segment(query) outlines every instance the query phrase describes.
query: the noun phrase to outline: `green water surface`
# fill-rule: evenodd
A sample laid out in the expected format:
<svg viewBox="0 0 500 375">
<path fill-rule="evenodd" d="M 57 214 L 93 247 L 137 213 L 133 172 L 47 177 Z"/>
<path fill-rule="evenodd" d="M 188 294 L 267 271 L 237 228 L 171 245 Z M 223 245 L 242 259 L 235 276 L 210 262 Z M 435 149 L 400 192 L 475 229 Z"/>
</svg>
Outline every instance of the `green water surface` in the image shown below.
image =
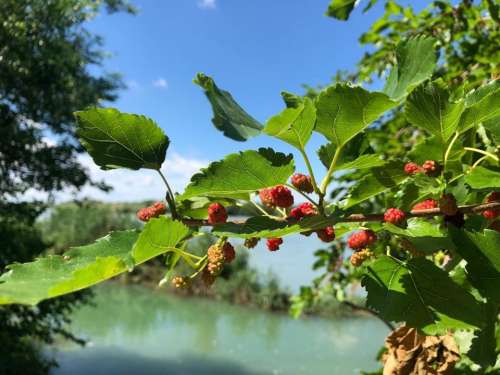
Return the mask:
<svg viewBox="0 0 500 375">
<path fill-rule="evenodd" d="M 74 333 L 89 340 L 88 345 L 84 348 L 61 344 L 54 353 L 60 367 L 53 370 L 54 375 L 112 374 L 129 375 L 135 374 L 196 375 L 220 374 L 224 375 L 333 374 L 358 374 L 360 370 L 375 370 L 378 366 L 374 358 L 388 332 L 385 326 L 377 320 L 365 318 L 333 320 L 311 319 L 295 320 L 285 316 L 208 300 L 172 297 L 163 293 L 137 287 L 126 287 L 114 284 L 108 284 L 96 289 L 95 307 L 86 306 L 74 314 L 72 328 Z"/>
</svg>

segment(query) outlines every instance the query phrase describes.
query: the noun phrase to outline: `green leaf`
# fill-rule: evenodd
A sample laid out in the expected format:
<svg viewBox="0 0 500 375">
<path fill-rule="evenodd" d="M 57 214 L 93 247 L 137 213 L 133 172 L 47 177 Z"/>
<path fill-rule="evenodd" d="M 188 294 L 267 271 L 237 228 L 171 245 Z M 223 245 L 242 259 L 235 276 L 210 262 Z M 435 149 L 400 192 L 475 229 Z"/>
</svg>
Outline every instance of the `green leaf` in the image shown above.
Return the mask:
<svg viewBox="0 0 500 375">
<path fill-rule="evenodd" d="M 414 147 L 408 154 L 408 159 L 419 164 L 423 164 L 427 160 L 431 160 L 440 161 L 443 159 L 444 151 L 446 151 L 446 146 L 442 144 L 440 138 L 434 136 L 430 137 L 426 137 Z M 457 140 L 452 147 L 448 160 L 458 160 L 464 153 L 463 148 L 462 150 L 461 142 Z"/>
<path fill-rule="evenodd" d="M 465 98 L 465 109 L 461 117 L 459 128 L 461 132 L 463 132 L 474 126 L 500 116 L 500 81 L 493 81 L 468 94 Z"/>
<path fill-rule="evenodd" d="M 494 144 L 500 145 L 500 115 L 499 117 L 486 121 L 483 124 L 484 128 L 488 130 L 491 134 L 494 142 L 496 143 Z"/>
<path fill-rule="evenodd" d="M 407 39 L 399 43 L 396 49 L 396 64 L 392 69 L 389 75 L 385 86 L 384 91 L 391 99 L 399 101 L 403 98 L 419 84 L 431 77 L 437 61 L 437 55 L 434 48 L 435 40 L 434 38 L 420 36 Z"/>
<path fill-rule="evenodd" d="M 496 345 L 497 345 L 496 333 L 497 311 L 497 307 L 492 303 L 488 303 L 486 306 L 486 323 L 485 327 L 478 331 L 472 341 L 472 344 L 467 354 L 468 357 L 476 363 L 485 368 L 492 366 L 496 363 L 497 359 Z"/>
<path fill-rule="evenodd" d="M 282 98 L 285 103 L 287 108 L 296 108 L 300 106 L 304 102 L 305 98 L 292 93 L 286 91 L 282 91 L 281 94 Z"/>
<path fill-rule="evenodd" d="M 481 166 L 476 166 L 470 173 L 465 176 L 465 181 L 468 185 L 474 189 L 479 189 L 500 188 L 500 172 L 485 168 Z"/>
<path fill-rule="evenodd" d="M 356 0 L 332 0 L 330 3 L 326 12 L 327 16 L 335 18 L 339 20 L 347 20 L 354 7 L 356 3 Z"/>
<path fill-rule="evenodd" d="M 264 188 L 273 186 L 285 183 L 294 171 L 294 167 L 293 156 L 276 152 L 269 148 L 262 148 L 257 151 L 251 150 L 228 155 L 223 160 L 211 163 L 206 169 L 202 169 L 200 173 L 194 175 L 182 196 L 178 197 L 178 200 L 182 200 L 197 196 L 222 197 L 228 197 L 241 198 L 241 194 L 248 194 Z"/>
<path fill-rule="evenodd" d="M 448 238 L 448 233 L 433 222 L 426 219 L 418 218 L 412 218 L 408 220 L 407 228 L 401 228 L 389 223 L 384 223 L 384 228 L 388 231 L 394 234 L 405 237 L 415 246 L 417 250 L 421 251 L 428 254 L 438 250 L 454 250 L 454 243 Z"/>
<path fill-rule="evenodd" d="M 437 267 L 431 262 L 422 257 L 414 258 L 407 262 L 402 262 L 387 256 L 381 256 L 369 265 L 366 273 L 362 280 L 362 285 L 367 289 L 367 306 L 375 310 L 384 318 L 391 321 L 404 321 L 410 326 L 415 327 L 430 335 L 442 334 L 449 329 L 468 329 L 481 327 L 483 323 L 481 318 L 482 312 L 482 307 L 470 293 L 452 281 L 446 272 Z"/>
<path fill-rule="evenodd" d="M 181 222 L 173 220 L 164 216 L 155 219 L 151 219 L 145 226 L 134 247 L 132 254 L 135 262 L 141 262 L 145 260 L 150 259 L 158 255 L 169 251 L 173 251 L 177 244 L 181 242 L 189 233 L 189 228 Z"/>
<path fill-rule="evenodd" d="M 16 303 L 33 305 L 43 300 L 83 289 L 113 277 L 128 270 L 148 260 L 173 249 L 187 234 L 188 228 L 181 223 L 162 217 L 148 222 L 141 234 L 136 230 L 117 232 L 113 232 L 109 235 L 98 240 L 94 244 L 72 248 L 62 256 L 52 255 L 38 259 L 33 262 L 8 266 L 9 271 L 0 276 L 0 304 L 7 304 Z"/>
<path fill-rule="evenodd" d="M 404 164 L 400 162 L 396 162 L 392 161 L 387 163 L 384 167 L 372 168 L 370 173 L 360 180 L 351 188 L 342 208 L 348 208 L 356 205 L 379 194 L 386 192 L 400 185 L 408 177 L 404 172 Z"/>
<path fill-rule="evenodd" d="M 245 141 L 252 137 L 260 134 L 262 128 L 261 124 L 247 113 L 233 98 L 229 92 L 219 89 L 211 77 L 198 72 L 194 82 L 204 89 L 205 94 L 211 104 L 214 116 L 212 120 L 213 124 L 218 130 L 222 131 L 225 136 L 237 141 Z"/>
<path fill-rule="evenodd" d="M 316 118 L 315 108 L 312 102 L 309 98 L 305 98 L 303 103 L 294 108 L 287 108 L 279 114 L 273 117 L 267 122 L 263 132 L 271 136 L 278 138 L 300 150 L 304 150 L 305 146 L 310 138 L 315 124 Z"/>
<path fill-rule="evenodd" d="M 406 102 L 405 109 L 405 114 L 409 122 L 416 126 L 426 130 L 440 139 L 441 143 L 445 144 L 457 129 L 460 121 L 460 117 L 464 109 L 464 101 L 454 102 L 449 101 L 450 95 L 444 84 L 440 81 L 434 81 L 416 88 L 409 96 Z"/>
<path fill-rule="evenodd" d="M 317 122 L 315 130 L 322 134 L 329 140 L 333 142 L 338 146 L 343 146 L 350 140 L 376 120 L 385 112 L 394 107 L 397 103 L 389 99 L 385 94 L 376 92 L 370 92 L 358 86 L 350 86 L 347 84 L 337 84 L 327 88 L 320 93 L 316 101 L 317 117 Z"/>
<path fill-rule="evenodd" d="M 450 234 L 455 245 L 457 253 L 467 261 L 466 270 L 472 285 L 479 290 L 482 295 L 500 303 L 500 295 L 498 292 L 500 289 L 500 252 L 498 251 L 500 242 L 500 233 L 490 230 L 485 230 L 483 234 L 479 232 L 475 233 L 454 228 L 450 228 Z"/>
<path fill-rule="evenodd" d="M 127 168 L 136 170 L 142 168 L 154 169 L 159 170 L 164 160 L 169 143 L 168 138 L 153 120 L 143 116 L 119 112 L 118 110 L 111 108 L 104 109 L 100 108 L 94 108 L 88 110 L 75 112 L 77 124 L 76 134 L 97 165 L 104 169 Z"/>
</svg>

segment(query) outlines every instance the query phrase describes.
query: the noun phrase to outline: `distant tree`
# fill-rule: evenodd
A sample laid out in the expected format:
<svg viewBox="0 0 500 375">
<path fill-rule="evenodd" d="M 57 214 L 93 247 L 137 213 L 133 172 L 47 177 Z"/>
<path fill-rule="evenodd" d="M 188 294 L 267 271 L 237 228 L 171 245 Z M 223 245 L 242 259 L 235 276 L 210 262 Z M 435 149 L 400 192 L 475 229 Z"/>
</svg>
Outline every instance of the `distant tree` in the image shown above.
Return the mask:
<svg viewBox="0 0 500 375">
<path fill-rule="evenodd" d="M 110 12 L 122 11 L 133 12 L 133 8 L 124 0 L 1 0 L 0 5 L 0 241 L 0 269 L 13 262 L 31 260 L 47 248 L 33 223 L 46 205 L 41 201 L 23 202 L 26 191 L 30 189 L 49 194 L 68 187 L 79 188 L 88 183 L 104 188 L 103 184 L 91 180 L 88 172 L 78 161 L 77 156 L 82 147 L 74 140 L 74 126 L 73 111 L 115 99 L 117 90 L 123 85 L 116 74 L 90 74 L 103 63 L 102 39 L 85 28 L 85 21 L 91 19 L 104 7 Z M 69 312 L 82 298 L 78 294 L 41 304 L 35 308 L 20 306 L 0 307 L 0 374 L 37 374 L 46 372 L 51 363 L 41 357 L 33 349 L 32 339 L 50 344 L 57 334 L 72 338 L 64 327 Z"/>
</svg>

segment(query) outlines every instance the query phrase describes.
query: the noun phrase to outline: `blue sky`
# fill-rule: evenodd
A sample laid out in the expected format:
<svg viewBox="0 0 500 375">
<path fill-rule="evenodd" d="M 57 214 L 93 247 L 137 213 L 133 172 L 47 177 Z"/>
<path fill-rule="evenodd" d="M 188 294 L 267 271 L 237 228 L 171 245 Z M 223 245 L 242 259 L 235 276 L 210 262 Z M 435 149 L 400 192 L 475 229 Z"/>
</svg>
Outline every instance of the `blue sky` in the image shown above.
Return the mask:
<svg viewBox="0 0 500 375">
<path fill-rule="evenodd" d="M 213 77 L 219 86 L 228 90 L 249 113 L 262 122 L 282 110 L 284 106 L 280 96 L 282 90 L 303 94 L 302 84 L 327 84 L 338 69 L 351 69 L 364 53 L 357 39 L 382 12 L 382 5 L 365 14 L 355 10 L 349 22 L 342 22 L 323 16 L 329 0 L 253 0 L 131 0 L 140 11 L 135 17 L 127 14 L 100 15 L 88 25 L 90 30 L 103 36 L 106 50 L 111 53 L 103 68 L 110 72 L 120 72 L 128 88 L 120 93 L 120 99 L 111 105 L 123 111 L 147 115 L 155 120 L 165 131 L 172 140 L 164 170 L 178 191 L 182 190 L 190 175 L 209 161 L 220 159 L 229 153 L 266 146 L 285 152 L 294 152 L 291 147 L 263 135 L 245 143 L 236 142 L 226 138 L 211 125 L 212 111 L 201 89 L 191 82 L 198 71 Z M 137 178 L 137 172 L 121 171 L 103 173 L 93 166 L 89 158 L 82 159 L 91 169 L 93 174 L 115 186 L 115 191 L 106 196 L 87 188 L 82 194 L 109 200 L 133 200 L 159 197 L 161 186 L 155 175 L 140 172 L 143 178 Z M 322 136 L 315 134 L 308 147 L 310 154 L 314 154 L 321 144 L 326 143 Z M 325 172 L 319 162 L 315 161 L 312 165 L 320 177 Z M 304 170 L 304 164 L 297 158 L 298 170 Z"/>
</svg>

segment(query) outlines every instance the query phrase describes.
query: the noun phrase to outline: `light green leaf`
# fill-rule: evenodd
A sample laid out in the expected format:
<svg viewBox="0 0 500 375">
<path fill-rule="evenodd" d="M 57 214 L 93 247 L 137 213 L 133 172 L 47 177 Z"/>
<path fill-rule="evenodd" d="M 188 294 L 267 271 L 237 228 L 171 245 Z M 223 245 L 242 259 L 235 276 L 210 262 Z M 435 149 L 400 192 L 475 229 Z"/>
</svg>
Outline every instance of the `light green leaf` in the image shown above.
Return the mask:
<svg viewBox="0 0 500 375">
<path fill-rule="evenodd" d="M 379 155 L 373 154 L 366 154 L 360 156 L 356 159 L 350 162 L 340 163 L 334 169 L 334 171 L 354 169 L 367 169 L 384 166 L 388 162 L 381 159 Z"/>
<path fill-rule="evenodd" d="M 164 216 L 160 217 L 155 219 L 151 219 L 145 226 L 136 243 L 133 250 L 132 255 L 135 262 L 142 262 L 146 260 L 168 251 L 173 251 L 176 246 L 189 234 L 189 228 L 179 221 L 173 220 Z"/>
<path fill-rule="evenodd" d="M 154 169 L 159 170 L 164 160 L 169 143 L 168 138 L 154 121 L 146 117 L 133 114 L 124 113 L 112 108 L 94 108 L 88 110 L 75 112 L 77 127 L 76 134 L 96 164 L 103 169 L 127 168 L 136 170 L 142 168 Z"/>
<path fill-rule="evenodd" d="M 296 108 L 300 106 L 300 105 L 304 103 L 305 98 L 292 93 L 286 91 L 282 91 L 281 94 L 282 98 L 285 103 L 287 108 Z"/>
<path fill-rule="evenodd" d="M 370 92 L 360 87 L 343 84 L 337 84 L 327 88 L 320 93 L 316 101 L 317 117 L 317 122 L 315 130 L 322 134 L 329 140 L 333 142 L 338 146 L 343 146 L 350 140 L 376 120 L 385 112 L 394 107 L 397 103 L 389 99 L 385 94 L 376 92 Z"/>
<path fill-rule="evenodd" d="M 33 305 L 45 299 L 55 297 L 89 287 L 131 269 L 135 266 L 173 249 L 185 236 L 188 230 L 182 223 L 162 217 L 148 222 L 141 234 L 136 230 L 118 232 L 114 232 L 90 245 L 72 248 L 62 256 L 52 255 L 38 259 L 33 262 L 8 266 L 8 271 L 0 277 L 0 304 L 9 304 L 16 303 Z"/>
<path fill-rule="evenodd" d="M 474 189 L 479 189 L 500 188 L 500 172 L 485 168 L 481 166 L 476 166 L 470 173 L 465 176 L 465 181 L 468 185 Z"/>
<path fill-rule="evenodd" d="M 241 198 L 241 194 L 248 194 L 264 188 L 273 186 L 285 183 L 294 171 L 294 167 L 293 156 L 276 152 L 269 148 L 266 149 L 262 148 L 257 151 L 251 150 L 229 155 L 221 161 L 213 162 L 205 169 L 193 176 L 183 195 L 176 199 L 182 200 L 197 196 L 220 197 L 228 197 Z"/>
<path fill-rule="evenodd" d="M 351 188 L 342 208 L 347 208 L 352 207 L 379 194 L 386 192 L 400 185 L 408 177 L 404 172 L 404 163 L 394 162 L 388 162 L 384 167 L 372 168 L 370 173 L 360 180 Z"/>
<path fill-rule="evenodd" d="M 426 137 L 414 147 L 412 149 L 408 154 L 408 159 L 419 164 L 423 164 L 427 160 L 431 160 L 440 161 L 443 159 L 444 151 L 446 151 L 447 146 L 442 144 L 440 138 L 434 136 L 430 137 Z M 460 139 L 453 144 L 450 154 L 449 153 L 448 161 L 454 160 L 458 160 L 464 153 Z"/>
<path fill-rule="evenodd" d="M 500 233 L 490 230 L 485 230 L 484 233 L 463 231 L 455 228 L 451 228 L 450 233 L 458 254 L 467 261 L 466 269 L 468 277 L 472 285 L 478 289 L 482 295 L 494 300 L 500 303 L 500 295 L 498 291 L 500 290 L 500 254 L 499 250 L 500 240 Z"/>
<path fill-rule="evenodd" d="M 426 130 L 439 138 L 444 145 L 457 129 L 460 121 L 460 117 L 465 107 L 463 101 L 453 102 L 449 100 L 450 95 L 444 84 L 440 81 L 436 81 L 417 87 L 409 96 L 406 102 L 405 109 L 405 114 L 409 122 L 416 126 Z"/>
<path fill-rule="evenodd" d="M 206 96 L 211 104 L 214 115 L 212 121 L 214 125 L 218 130 L 222 131 L 225 136 L 237 141 L 245 141 L 252 137 L 260 134 L 262 128 L 261 124 L 247 113 L 233 98 L 229 92 L 219 89 L 211 77 L 198 72 L 194 82 L 203 88 Z"/>
<path fill-rule="evenodd" d="M 299 104 L 294 108 L 287 108 L 279 114 L 273 117 L 267 122 L 263 132 L 271 136 L 278 138 L 300 150 L 304 150 L 305 146 L 310 138 L 315 124 L 316 118 L 315 108 L 312 102 L 309 98 L 305 98 L 303 103 Z"/>
<path fill-rule="evenodd" d="M 469 93 L 465 98 L 465 109 L 461 117 L 459 128 L 461 132 L 463 132 L 474 126 L 500 116 L 500 81 L 493 81 Z"/>
<path fill-rule="evenodd" d="M 332 0 L 330 3 L 326 12 L 326 15 L 343 21 L 347 20 L 354 7 L 356 3 L 356 0 Z"/>
<path fill-rule="evenodd" d="M 418 37 L 410 38 L 399 43 L 396 49 L 396 65 L 392 68 L 383 91 L 392 99 L 399 101 L 415 88 L 419 84 L 431 77 L 437 61 L 437 54 L 434 48 L 435 40 L 434 38 L 418 36 Z"/>
<path fill-rule="evenodd" d="M 491 134 L 494 142 L 497 146 L 500 146 L 500 115 L 499 117 L 486 121 L 483 124 L 484 128 L 488 130 Z"/>
<path fill-rule="evenodd" d="M 381 256 L 368 266 L 367 272 L 363 278 L 362 285 L 367 289 L 367 306 L 376 311 L 384 318 L 391 321 L 404 321 L 410 326 L 421 329 L 425 334 L 433 335 L 445 333 L 449 329 L 468 329 L 482 327 L 482 307 L 469 292 L 453 282 L 446 272 L 437 267 L 431 262 L 422 257 L 414 258 L 407 262 L 402 262 L 387 256 Z"/>
</svg>

